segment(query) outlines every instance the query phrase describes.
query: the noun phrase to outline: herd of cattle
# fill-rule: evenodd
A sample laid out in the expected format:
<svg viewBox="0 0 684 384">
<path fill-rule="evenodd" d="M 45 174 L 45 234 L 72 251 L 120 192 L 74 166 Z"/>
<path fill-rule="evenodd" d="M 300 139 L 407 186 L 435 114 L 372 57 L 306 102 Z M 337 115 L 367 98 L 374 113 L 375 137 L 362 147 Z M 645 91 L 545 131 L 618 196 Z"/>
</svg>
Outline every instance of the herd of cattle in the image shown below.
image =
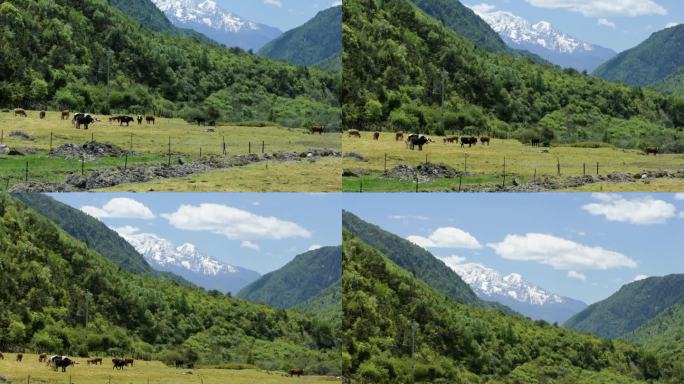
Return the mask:
<svg viewBox="0 0 684 384">
<path fill-rule="evenodd" d="M 411 150 L 414 150 L 417 146 L 419 151 L 423 151 L 423 146 L 429 143 L 435 143 L 435 141 L 424 135 L 420 134 L 409 134 L 405 140 L 406 147 Z M 471 136 L 464 136 L 460 138 L 461 147 L 468 145 L 469 148 L 478 143 L 478 139 L 477 137 Z M 444 144 L 453 144 L 459 142 L 459 137 L 455 136 L 443 138 Z M 361 131 L 355 129 L 348 130 L 348 137 L 354 137 L 361 138 Z M 404 141 L 405 135 L 403 131 L 395 132 L 395 141 Z M 493 139 L 488 136 L 482 136 L 479 140 L 484 145 L 489 145 Z M 380 139 L 380 131 L 374 131 L 372 138 L 376 141 Z"/>
<path fill-rule="evenodd" d="M 144 115 L 146 116 L 139 115 L 135 118 L 131 116 L 123 115 L 117 115 L 109 118 L 109 123 L 118 122 L 121 127 L 125 123 L 127 127 L 132 122 L 137 121 L 138 125 L 142 125 L 143 120 L 148 124 L 154 125 L 156 120 L 155 116 L 151 115 Z M 75 128 L 79 129 L 83 126 L 85 130 L 89 129 L 89 125 L 95 122 L 100 122 L 97 118 L 91 114 L 87 113 L 75 112 L 71 121 Z M 17 107 L 14 111 L 14 116 L 28 117 L 26 110 Z M 60 120 L 69 120 L 71 115 L 71 111 L 65 110 L 60 112 Z M 45 119 L 46 115 L 46 111 L 40 111 L 39 114 L 40 119 Z"/>
<path fill-rule="evenodd" d="M 38 355 L 38 363 L 44 363 L 55 371 L 61 370 L 61 372 L 65 372 L 68 367 L 74 366 L 80 364 L 72 358 L 68 356 L 56 355 L 49 356 L 45 353 L 43 353 Z M 112 358 L 113 369 L 123 370 L 127 365 L 133 367 L 134 363 L 134 359 L 130 358 Z M 100 358 L 87 359 L 87 365 L 102 365 L 104 359 Z M 16 356 L 16 363 L 22 363 L 24 359 L 23 353 L 18 353 Z M 0 360 L 4 360 L 4 355 L 0 352 Z"/>
</svg>

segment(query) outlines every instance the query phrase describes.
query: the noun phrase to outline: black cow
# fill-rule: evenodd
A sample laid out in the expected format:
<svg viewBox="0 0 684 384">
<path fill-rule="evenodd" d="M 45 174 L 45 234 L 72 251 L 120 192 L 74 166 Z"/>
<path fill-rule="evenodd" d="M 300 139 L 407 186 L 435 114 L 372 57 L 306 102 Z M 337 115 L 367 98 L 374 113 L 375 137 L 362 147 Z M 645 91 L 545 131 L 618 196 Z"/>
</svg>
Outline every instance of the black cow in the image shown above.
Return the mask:
<svg viewBox="0 0 684 384">
<path fill-rule="evenodd" d="M 423 135 L 415 134 L 411 134 L 408 138 L 406 142 L 409 149 L 414 150 L 416 145 L 417 147 L 418 145 L 419 151 L 422 151 L 424 145 L 433 141 L 427 137 Z"/>
<path fill-rule="evenodd" d="M 59 356 L 52 361 L 53 367 L 53 368 L 56 372 L 60 368 L 62 368 L 62 372 L 66 372 L 66 368 L 73 365 L 77 364 L 76 362 L 65 356 Z"/>
<path fill-rule="evenodd" d="M 122 115 L 116 117 L 119 122 L 120 126 L 124 124 L 124 123 L 128 126 L 130 125 L 128 124 L 132 122 L 136 119 L 132 118 L 134 117 Z"/>
<path fill-rule="evenodd" d="M 143 116 L 139 115 L 137 117 L 137 121 L 138 125 L 141 125 L 143 120 Z"/>
<path fill-rule="evenodd" d="M 473 146 L 473 145 L 477 145 L 478 139 L 475 137 L 462 137 L 461 140 L 461 147 L 464 147 L 465 144 L 469 145 L 469 148 Z"/>
<path fill-rule="evenodd" d="M 112 358 L 113 368 L 114 369 L 118 369 L 123 370 L 126 365 L 126 361 L 123 359 L 118 358 L 114 358 L 113 360 Z"/>
<path fill-rule="evenodd" d="M 74 119 L 73 119 L 76 129 L 80 129 L 81 125 L 83 125 L 85 130 L 89 129 L 89 125 L 93 123 L 95 120 L 90 114 L 78 113 L 74 115 Z"/>
<path fill-rule="evenodd" d="M 184 364 L 184 361 L 182 360 L 176 360 L 175 362 L 175 366 L 178 370 L 178 368 L 183 368 Z"/>
</svg>

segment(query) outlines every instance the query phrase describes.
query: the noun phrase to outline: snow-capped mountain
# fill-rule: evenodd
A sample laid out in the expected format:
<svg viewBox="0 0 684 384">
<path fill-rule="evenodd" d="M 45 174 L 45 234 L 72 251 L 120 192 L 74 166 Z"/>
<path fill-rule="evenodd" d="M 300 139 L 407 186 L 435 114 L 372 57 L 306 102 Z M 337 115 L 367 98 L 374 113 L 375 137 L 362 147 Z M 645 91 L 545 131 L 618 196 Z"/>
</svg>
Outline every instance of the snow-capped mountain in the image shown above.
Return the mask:
<svg viewBox="0 0 684 384">
<path fill-rule="evenodd" d="M 209 0 L 153 0 L 154 4 L 161 10 L 174 25 L 181 28 L 188 28 L 204 34 L 210 38 L 229 47 L 237 46 L 247 50 L 251 49 L 256 51 L 264 45 L 282 34 L 279 29 L 265 25 L 246 20 L 230 12 L 219 7 L 215 1 Z"/>
<path fill-rule="evenodd" d="M 480 298 L 501 303 L 526 316 L 536 319 L 541 319 L 551 322 L 562 323 L 573 315 L 584 309 L 587 305 L 583 302 L 553 294 L 524 280 L 520 274 L 514 273 L 504 276 L 493 269 L 477 263 L 456 264 L 448 264 L 473 290 Z"/>
<path fill-rule="evenodd" d="M 191 282 L 207 289 L 215 289 L 224 292 L 237 293 L 243 287 L 261 277 L 258 273 L 250 270 L 228 264 L 212 258 L 198 250 L 195 245 L 186 243 L 179 246 L 175 246 L 167 240 L 151 233 L 142 233 L 119 229 L 118 234 L 131 244 L 148 262 L 156 270 L 176 273 Z"/>
<path fill-rule="evenodd" d="M 527 50 L 559 66 L 574 68 L 581 71 L 586 70 L 590 72 L 600 65 L 615 56 L 616 52 L 610 49 L 580 41 L 556 29 L 548 21 L 540 21 L 534 24 L 529 23 L 526 19 L 505 11 L 494 11 L 488 12 L 475 8 L 474 11 L 497 32 L 511 48 Z"/>
</svg>

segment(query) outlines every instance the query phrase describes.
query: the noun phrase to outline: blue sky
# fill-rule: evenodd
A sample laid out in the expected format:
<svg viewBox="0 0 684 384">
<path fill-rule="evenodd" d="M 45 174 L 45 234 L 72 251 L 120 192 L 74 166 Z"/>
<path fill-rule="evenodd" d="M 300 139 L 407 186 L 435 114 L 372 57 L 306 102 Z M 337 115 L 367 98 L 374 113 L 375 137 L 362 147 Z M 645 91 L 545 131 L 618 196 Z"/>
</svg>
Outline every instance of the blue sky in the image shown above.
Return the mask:
<svg viewBox="0 0 684 384">
<path fill-rule="evenodd" d="M 495 10 L 507 11 L 522 17 L 533 23 L 543 20 L 548 21 L 559 30 L 581 40 L 613 49 L 619 52 L 638 45 L 654 32 L 664 29 L 668 23 L 684 23 L 684 3 L 680 0 L 481 0 L 461 0 L 461 2 L 470 6 L 484 3 L 493 6 Z"/>
<path fill-rule="evenodd" d="M 279 268 L 314 245 L 333 246 L 341 244 L 341 196 L 336 194 L 240 193 L 150 193 L 137 194 L 115 193 L 70 193 L 66 194 L 50 194 L 56 199 L 77 208 L 88 206 L 100 211 L 101 221 L 113 228 L 128 226 L 139 228 L 141 232 L 155 234 L 170 241 L 177 246 L 187 242 L 194 244 L 203 252 L 212 257 L 231 264 L 254 270 L 263 274 Z M 121 203 L 106 206 L 113 199 Z M 178 209 L 185 204 L 185 209 Z"/>
<path fill-rule="evenodd" d="M 607 195 L 547 193 L 528 194 L 373 194 L 348 194 L 343 196 L 344 208 L 366 220 L 403 237 L 418 236 L 428 250 L 438 257 L 458 256 L 465 259 L 462 263 L 475 262 L 493 268 L 503 274 L 520 273 L 528 281 L 554 293 L 591 303 L 607 297 L 638 276 L 660 276 L 673 273 L 684 273 L 684 195 L 664 194 L 647 195 L 638 194 Z"/>
<path fill-rule="evenodd" d="M 312 18 L 320 11 L 328 8 L 335 4 L 341 4 L 335 0 L 216 0 L 223 8 L 249 20 L 278 28 L 284 31 L 292 29 L 303 24 Z"/>
</svg>

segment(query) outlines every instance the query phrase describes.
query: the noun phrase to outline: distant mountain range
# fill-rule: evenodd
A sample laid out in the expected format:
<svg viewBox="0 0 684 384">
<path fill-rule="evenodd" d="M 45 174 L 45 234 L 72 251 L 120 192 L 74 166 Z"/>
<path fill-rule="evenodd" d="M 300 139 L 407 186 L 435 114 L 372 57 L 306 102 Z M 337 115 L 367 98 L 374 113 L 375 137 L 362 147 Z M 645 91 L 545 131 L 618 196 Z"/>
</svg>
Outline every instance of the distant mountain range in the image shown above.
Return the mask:
<svg viewBox="0 0 684 384">
<path fill-rule="evenodd" d="M 480 16 L 496 32 L 501 36 L 508 46 L 517 49 L 526 50 L 536 54 L 554 64 L 564 67 L 574 68 L 581 71 L 585 70 L 590 72 L 606 61 L 614 57 L 617 53 L 611 49 L 580 41 L 556 29 L 548 21 L 542 21 L 532 24 L 525 19 L 508 12 L 503 11 L 485 12 L 481 10 L 475 10 L 476 14 Z"/>
<path fill-rule="evenodd" d="M 498 302 L 520 313 L 533 319 L 542 319 L 552 323 L 556 322 L 561 323 L 588 306 L 583 302 L 554 294 L 525 281 L 520 274 L 514 273 L 504 276 L 495 270 L 476 263 L 467 263 L 455 265 L 446 264 L 452 269 L 467 283 L 481 299 Z"/>
<path fill-rule="evenodd" d="M 294 64 L 310 66 L 315 65 L 323 67 L 327 69 L 331 67 L 336 69 L 341 66 L 342 38 L 342 6 L 335 6 L 320 12 L 313 18 L 301 26 L 286 32 L 263 47 L 258 53 L 271 58 L 286 61 Z M 332 65 L 327 61 L 334 61 Z"/>
<path fill-rule="evenodd" d="M 158 7 L 175 26 L 194 30 L 216 41 L 229 47 L 238 47 L 248 50 L 257 50 L 275 38 L 281 35 L 282 31 L 276 28 L 246 20 L 220 7 L 215 1 L 209 0 L 153 0 L 154 4 Z"/>
<path fill-rule="evenodd" d="M 245 286 L 259 278 L 260 274 L 251 270 L 231 265 L 210 257 L 199 251 L 195 245 L 186 243 L 176 247 L 169 241 L 154 234 L 133 232 L 119 228 L 118 233 L 140 253 L 151 266 L 157 270 L 175 273 L 195 284 L 209 290 L 214 289 L 223 292 L 236 293 Z"/>
</svg>

